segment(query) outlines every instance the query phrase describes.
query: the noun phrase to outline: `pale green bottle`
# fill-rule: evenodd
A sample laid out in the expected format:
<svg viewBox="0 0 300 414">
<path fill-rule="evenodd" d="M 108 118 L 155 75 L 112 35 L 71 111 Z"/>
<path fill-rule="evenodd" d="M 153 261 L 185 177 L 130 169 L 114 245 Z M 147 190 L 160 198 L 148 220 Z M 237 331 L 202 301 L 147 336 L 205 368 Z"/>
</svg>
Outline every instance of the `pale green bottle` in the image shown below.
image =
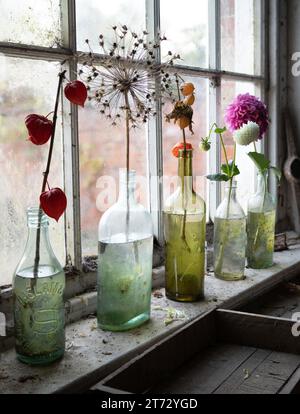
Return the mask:
<svg viewBox="0 0 300 414">
<path fill-rule="evenodd" d="M 65 333 L 64 328 L 65 322 L 64 301 L 65 279 L 64 272 L 52 249 L 49 238 L 48 229 L 49 224 L 47 216 L 38 208 L 29 208 L 27 214 L 29 233 L 25 251 L 15 273 L 13 281 L 15 336 L 17 357 L 21 362 L 32 365 L 47 365 L 59 359 L 64 355 L 65 347 Z M 39 255 L 38 266 L 36 260 L 37 244 L 39 244 Z"/>
<path fill-rule="evenodd" d="M 257 191 L 255 195 L 249 199 L 248 206 L 247 233 L 248 237 L 247 253 L 248 267 L 255 269 L 265 269 L 273 266 L 274 260 L 275 229 L 276 211 L 276 204 L 272 195 L 268 191 L 267 185 L 268 183 L 268 173 L 258 173 L 258 180 Z"/>
</svg>

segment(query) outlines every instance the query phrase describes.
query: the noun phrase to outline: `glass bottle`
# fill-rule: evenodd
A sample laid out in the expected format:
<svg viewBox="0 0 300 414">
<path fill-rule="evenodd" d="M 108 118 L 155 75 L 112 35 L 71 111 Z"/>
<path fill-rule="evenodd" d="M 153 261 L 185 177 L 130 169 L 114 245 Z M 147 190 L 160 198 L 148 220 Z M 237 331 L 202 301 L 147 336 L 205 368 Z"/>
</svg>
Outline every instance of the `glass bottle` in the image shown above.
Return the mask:
<svg viewBox="0 0 300 414">
<path fill-rule="evenodd" d="M 169 299 L 181 302 L 193 302 L 204 298 L 205 256 L 206 222 L 206 206 L 204 200 L 193 190 L 193 177 L 192 166 L 193 150 L 180 150 L 178 161 L 178 186 L 176 190 L 165 203 L 164 216 L 165 256 L 166 294 Z"/>
<path fill-rule="evenodd" d="M 228 281 L 236 281 L 244 279 L 246 255 L 246 245 L 247 241 L 246 232 L 246 216 L 236 197 L 237 184 L 235 180 L 226 184 L 225 194 L 225 198 L 218 208 L 215 216 L 214 229 L 214 271 L 217 278 Z"/>
<path fill-rule="evenodd" d="M 64 329 L 65 319 L 64 301 L 65 277 L 63 269 L 55 256 L 50 243 L 48 229 L 49 224 L 47 216 L 38 208 L 29 208 L 27 214 L 29 232 L 27 243 L 24 254 L 18 266 L 13 279 L 14 307 L 15 335 L 17 356 L 20 361 L 32 365 L 46 365 L 62 357 L 65 349 L 65 333 Z M 39 239 L 39 261 L 36 265 L 37 236 Z"/>
<path fill-rule="evenodd" d="M 247 226 L 248 242 L 247 251 L 248 267 L 255 269 L 265 269 L 273 266 L 273 262 L 275 238 L 276 205 L 273 197 L 268 191 L 267 185 L 268 183 L 268 173 L 262 173 L 258 172 L 258 182 L 257 191 L 255 195 L 249 199 L 248 206 L 248 215 Z"/>
<path fill-rule="evenodd" d="M 139 326 L 150 319 L 152 280 L 153 246 L 153 227 L 150 213 L 141 205 L 137 203 L 135 198 L 136 176 L 135 171 L 130 171 L 128 175 L 126 169 L 120 169 L 119 200 L 103 215 L 99 225 L 99 252 L 98 275 L 98 324 L 101 329 L 111 331 L 125 331 Z M 128 192 L 127 189 L 127 177 L 128 179 Z"/>
</svg>

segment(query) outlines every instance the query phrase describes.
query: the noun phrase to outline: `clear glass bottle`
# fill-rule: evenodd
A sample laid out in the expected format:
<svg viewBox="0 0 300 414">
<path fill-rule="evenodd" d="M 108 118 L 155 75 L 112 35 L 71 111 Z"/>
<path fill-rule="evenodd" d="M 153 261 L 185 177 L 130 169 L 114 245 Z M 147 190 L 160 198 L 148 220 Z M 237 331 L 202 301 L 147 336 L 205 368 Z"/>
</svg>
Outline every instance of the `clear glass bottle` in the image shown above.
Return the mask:
<svg viewBox="0 0 300 414">
<path fill-rule="evenodd" d="M 62 357 L 65 349 L 65 333 L 64 329 L 65 321 L 64 299 L 65 277 L 63 269 L 55 256 L 50 243 L 48 231 L 48 217 L 38 208 L 30 208 L 27 213 L 29 233 L 27 243 L 24 254 L 16 270 L 13 281 L 16 350 L 18 359 L 22 362 L 32 365 L 46 365 Z M 37 237 L 39 237 L 39 262 L 36 262 Z"/>
<path fill-rule="evenodd" d="M 247 241 L 246 232 L 246 216 L 236 197 L 237 183 L 233 180 L 232 185 L 229 181 L 226 185 L 225 194 L 225 198 L 218 208 L 215 216 L 214 229 L 214 271 L 217 278 L 228 281 L 236 281 L 244 279 L 246 256 L 246 245 Z"/>
<path fill-rule="evenodd" d="M 121 168 L 120 173 L 119 200 L 103 215 L 99 225 L 99 252 L 98 275 L 98 324 L 101 329 L 111 331 L 125 331 L 139 326 L 150 319 L 152 280 L 153 246 L 153 227 L 150 213 L 141 205 L 137 203 L 135 198 L 136 174 L 133 170 L 128 173 L 128 193 L 127 189 L 127 170 Z"/>
<path fill-rule="evenodd" d="M 166 294 L 169 299 L 181 302 L 193 302 L 204 298 L 205 258 L 206 220 L 206 206 L 204 200 L 193 190 L 193 177 L 192 166 L 193 150 L 180 150 L 178 161 L 178 186 L 176 190 L 165 203 L 164 214 L 165 251 L 166 259 L 165 264 L 166 286 Z"/>
<path fill-rule="evenodd" d="M 255 195 L 249 199 L 248 206 L 247 232 L 248 236 L 247 254 L 248 266 L 254 269 L 265 269 L 273 266 L 273 262 L 275 237 L 276 204 L 273 197 L 268 191 L 268 173 L 258 173 L 258 180 L 257 191 Z"/>
</svg>

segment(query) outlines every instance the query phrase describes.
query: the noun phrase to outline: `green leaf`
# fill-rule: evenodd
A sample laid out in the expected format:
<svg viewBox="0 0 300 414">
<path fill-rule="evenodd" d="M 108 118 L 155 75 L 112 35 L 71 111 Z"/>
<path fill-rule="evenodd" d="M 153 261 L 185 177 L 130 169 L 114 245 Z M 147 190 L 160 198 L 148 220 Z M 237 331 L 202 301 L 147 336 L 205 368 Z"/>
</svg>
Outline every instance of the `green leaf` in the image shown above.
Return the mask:
<svg viewBox="0 0 300 414">
<path fill-rule="evenodd" d="M 233 169 L 231 177 L 234 177 L 240 175 L 240 172 L 239 168 L 235 165 Z"/>
<path fill-rule="evenodd" d="M 271 166 L 270 169 L 270 171 L 273 171 L 279 182 L 280 180 L 281 182 L 282 174 L 281 170 L 274 166 Z"/>
<path fill-rule="evenodd" d="M 269 169 L 270 165 L 270 161 L 262 154 L 255 152 L 251 152 L 247 154 L 254 163 L 258 169 L 259 170 L 262 172 L 263 172 Z"/>
<path fill-rule="evenodd" d="M 227 175 L 223 174 L 216 174 L 214 175 L 208 175 L 207 178 L 208 179 L 211 181 L 222 182 L 220 181 L 228 182 L 230 179 Z"/>
<path fill-rule="evenodd" d="M 216 134 L 222 134 L 226 132 L 227 130 L 227 128 L 225 127 L 223 128 L 216 128 L 215 131 Z"/>
<path fill-rule="evenodd" d="M 224 164 L 221 166 L 221 170 L 225 175 L 230 176 L 231 170 L 229 165 L 229 169 L 227 165 L 228 164 Z"/>
<path fill-rule="evenodd" d="M 228 176 L 228 179 L 232 178 L 238 175 L 240 175 L 240 171 L 238 167 L 232 162 L 231 162 L 228 167 L 227 164 L 223 164 L 221 167 L 221 171 L 226 175 Z"/>
</svg>

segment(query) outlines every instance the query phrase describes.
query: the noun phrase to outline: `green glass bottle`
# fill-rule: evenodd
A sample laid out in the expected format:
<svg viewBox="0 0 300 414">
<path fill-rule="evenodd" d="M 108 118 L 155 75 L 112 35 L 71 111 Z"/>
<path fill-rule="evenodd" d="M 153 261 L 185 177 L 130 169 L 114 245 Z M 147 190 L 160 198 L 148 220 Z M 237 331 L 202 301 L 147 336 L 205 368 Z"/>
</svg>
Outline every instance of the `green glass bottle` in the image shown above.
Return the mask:
<svg viewBox="0 0 300 414">
<path fill-rule="evenodd" d="M 59 359 L 63 356 L 65 348 L 65 340 L 64 323 L 65 319 L 64 304 L 65 276 L 62 268 L 54 254 L 49 240 L 48 227 L 48 217 L 38 208 L 30 208 L 27 213 L 29 233 L 27 243 L 24 254 L 16 270 L 13 281 L 15 334 L 17 358 L 22 362 L 32 365 L 46 365 Z M 35 266 L 37 239 L 38 234 L 40 234 L 39 251 L 39 265 Z"/>
<path fill-rule="evenodd" d="M 276 204 L 272 196 L 267 190 L 268 177 L 268 173 L 258 173 L 258 182 L 257 191 L 255 195 L 249 199 L 248 208 L 247 231 L 248 238 L 247 249 L 247 258 L 249 267 L 255 269 L 265 269 L 273 266 L 275 235 Z"/>
<path fill-rule="evenodd" d="M 143 206 L 137 202 L 135 194 L 136 182 L 136 172 L 120 169 L 120 175 L 119 196 L 118 200 L 102 217 L 99 224 L 99 251 L 98 274 L 98 301 L 97 314 L 99 327 L 104 330 L 117 332 L 126 331 L 138 327 L 150 319 L 152 282 L 153 244 L 153 227 L 150 213 Z"/>
<path fill-rule="evenodd" d="M 204 200 L 193 190 L 193 177 L 192 166 L 193 150 L 180 150 L 178 161 L 178 187 L 165 204 L 164 216 L 165 251 L 166 259 L 165 266 L 166 288 L 166 294 L 169 299 L 181 302 L 193 302 L 203 299 L 204 295 L 205 261 L 206 212 L 206 206 Z"/>
<path fill-rule="evenodd" d="M 214 270 L 215 276 L 219 279 L 227 281 L 239 281 L 245 279 L 246 251 L 247 238 L 246 233 L 246 216 L 242 208 L 237 199 L 237 184 L 235 180 L 226 183 L 225 198 L 216 211 L 214 222 Z"/>
</svg>

